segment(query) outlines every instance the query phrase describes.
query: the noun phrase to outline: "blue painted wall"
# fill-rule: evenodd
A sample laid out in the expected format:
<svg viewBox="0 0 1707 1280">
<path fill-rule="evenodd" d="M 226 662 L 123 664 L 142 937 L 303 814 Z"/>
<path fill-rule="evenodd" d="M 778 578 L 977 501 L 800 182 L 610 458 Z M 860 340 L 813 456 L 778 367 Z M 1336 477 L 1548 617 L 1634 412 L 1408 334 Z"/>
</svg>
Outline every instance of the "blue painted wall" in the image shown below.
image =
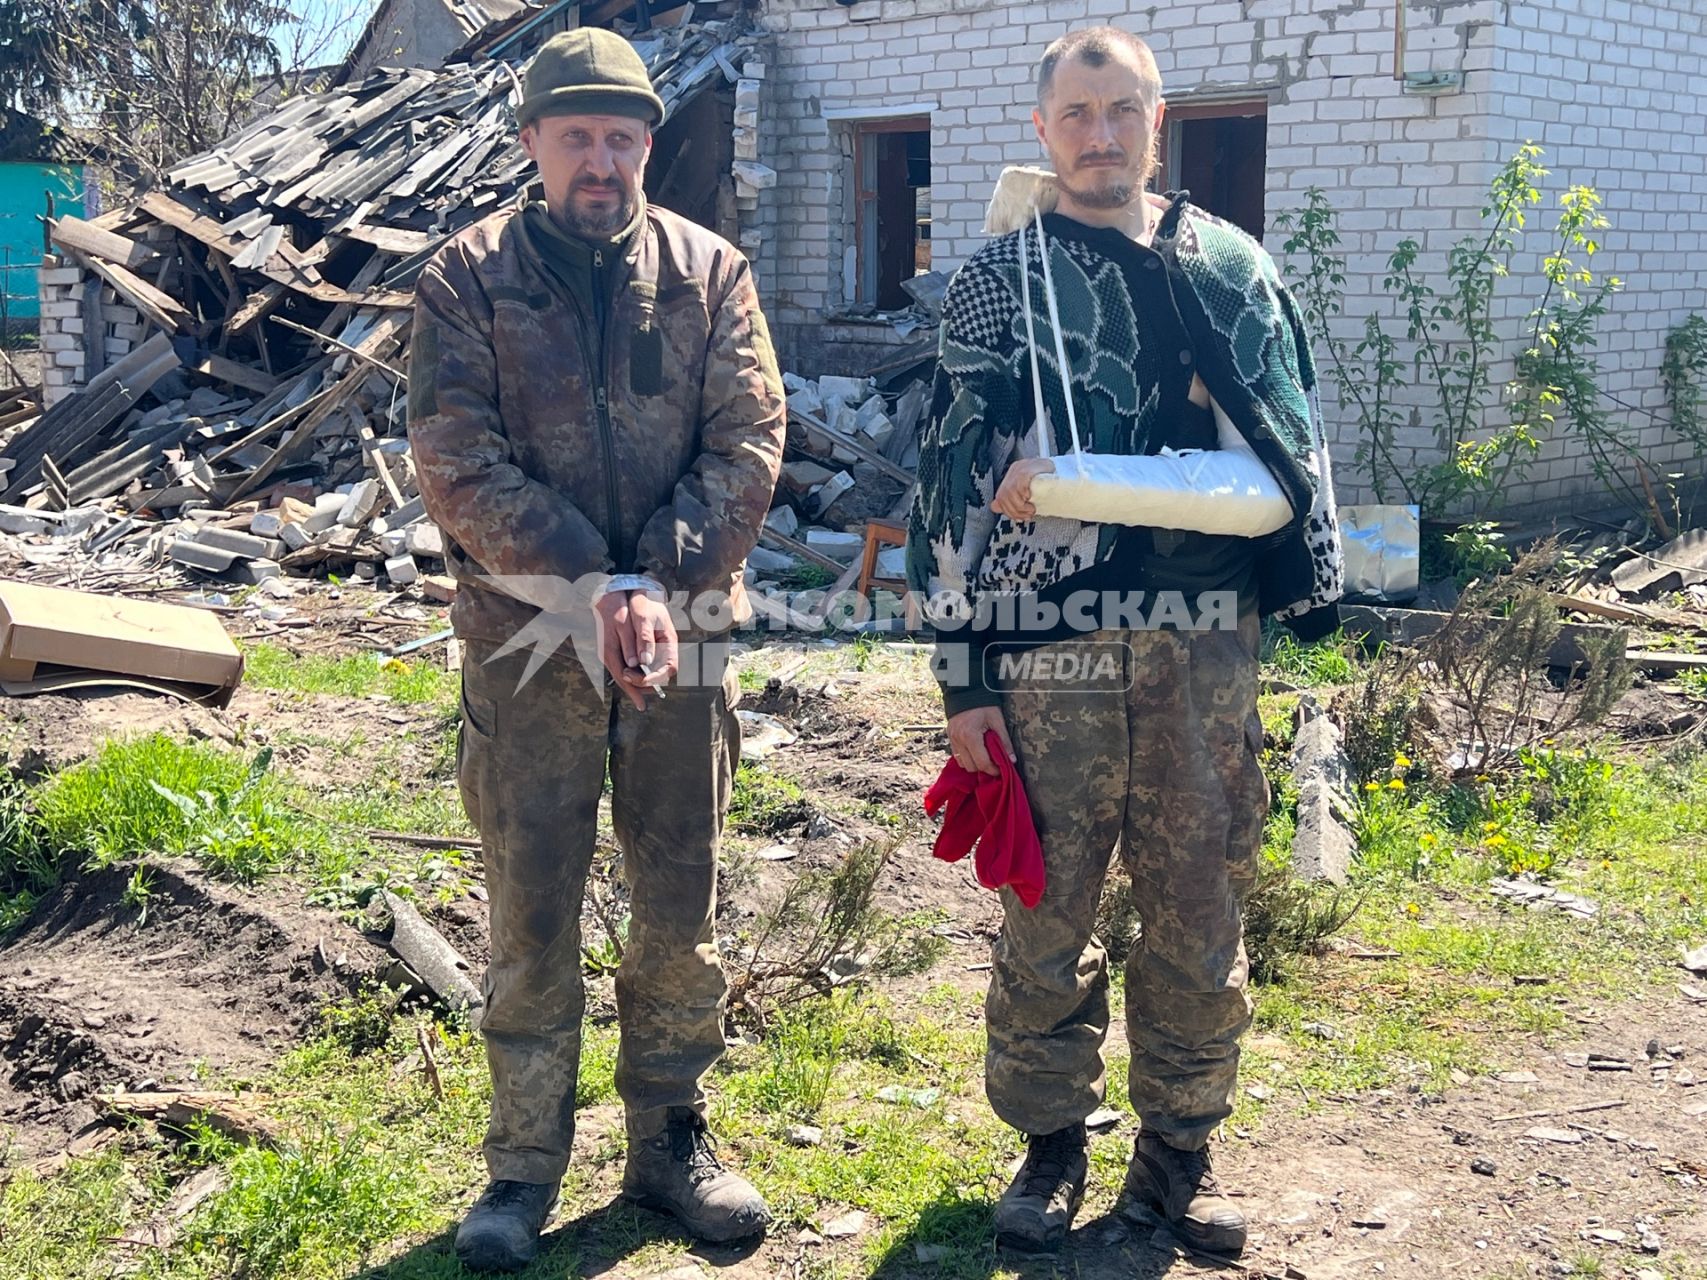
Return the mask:
<svg viewBox="0 0 1707 1280">
<path fill-rule="evenodd" d="M 0 286 L 7 294 L 7 311 L 13 319 L 38 316 L 37 284 L 35 266 L 42 256 L 42 225 L 38 218 L 46 212 L 45 192 L 53 192 L 57 212 L 83 215 L 83 177 L 79 167 L 33 162 L 0 162 Z"/>
</svg>

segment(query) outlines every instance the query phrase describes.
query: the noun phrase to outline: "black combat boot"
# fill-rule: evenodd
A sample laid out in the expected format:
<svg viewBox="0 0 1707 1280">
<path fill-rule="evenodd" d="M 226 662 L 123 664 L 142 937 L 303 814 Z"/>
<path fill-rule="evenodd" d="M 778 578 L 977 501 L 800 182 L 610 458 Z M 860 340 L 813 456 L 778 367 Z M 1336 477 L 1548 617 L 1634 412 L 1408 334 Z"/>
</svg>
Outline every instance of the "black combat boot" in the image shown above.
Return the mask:
<svg viewBox="0 0 1707 1280">
<path fill-rule="evenodd" d="M 762 1235 L 771 1222 L 770 1212 L 761 1196 L 745 1179 L 721 1166 L 704 1119 L 689 1107 L 671 1108 L 665 1129 L 647 1140 L 631 1141 L 622 1183 L 623 1196 L 639 1204 L 675 1216 L 695 1239 L 712 1243 L 725 1243 Z"/>
<path fill-rule="evenodd" d="M 466 1267 L 481 1271 L 517 1271 L 528 1265 L 537 1256 L 539 1235 L 559 1205 L 559 1189 L 556 1183 L 537 1184 L 510 1180 L 491 1181 L 455 1234 L 455 1253 Z"/>
</svg>

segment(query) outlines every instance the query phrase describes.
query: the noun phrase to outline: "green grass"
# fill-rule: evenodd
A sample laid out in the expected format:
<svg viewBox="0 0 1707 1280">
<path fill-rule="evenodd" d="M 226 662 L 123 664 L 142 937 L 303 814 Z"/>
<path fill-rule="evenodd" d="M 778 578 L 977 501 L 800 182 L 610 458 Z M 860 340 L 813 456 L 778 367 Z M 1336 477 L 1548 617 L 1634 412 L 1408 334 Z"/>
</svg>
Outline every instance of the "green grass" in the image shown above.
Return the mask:
<svg viewBox="0 0 1707 1280">
<path fill-rule="evenodd" d="M 1261 650 L 1261 660 L 1266 668 L 1295 684 L 1306 686 L 1342 684 L 1350 682 L 1358 675 L 1357 646 L 1339 631 L 1314 642 L 1300 642 L 1289 632 L 1277 626 L 1265 629 Z"/>
<path fill-rule="evenodd" d="M 388 658 L 376 652 L 335 657 L 320 655 L 296 655 L 276 645 L 257 644 L 246 647 L 244 681 L 248 686 L 307 694 L 332 694 L 353 697 L 381 694 L 398 703 L 455 704 L 460 679 L 456 673 L 446 672 L 431 659 L 419 660 Z"/>
<path fill-rule="evenodd" d="M 462 849 L 417 849 L 367 836 L 370 829 L 472 837 L 453 781 L 406 782 L 395 776 L 377 776 L 358 788 L 314 791 L 277 774 L 266 752 L 253 756 L 205 743 L 183 743 L 159 734 L 107 742 L 96 755 L 25 792 L 14 783 L 0 784 L 0 935 L 20 923 L 39 895 L 81 869 L 98 869 L 124 861 L 186 856 L 220 877 L 250 884 L 279 871 L 305 874 L 311 883 L 310 900 L 336 908 L 360 905 L 377 885 L 412 885 L 446 897 L 463 892 L 475 854 Z M 148 873 L 138 870 L 131 906 L 146 911 Z"/>
<path fill-rule="evenodd" d="M 207 744 L 178 742 L 160 733 L 145 737 L 107 742 L 95 756 L 56 775 L 33 793 L 41 847 L 54 851 L 62 871 L 76 865 L 100 868 L 127 859 L 161 855 L 194 855 L 218 874 L 250 882 L 291 862 L 312 832 L 286 802 L 284 783 L 270 772 L 267 753 L 252 758 Z"/>
</svg>

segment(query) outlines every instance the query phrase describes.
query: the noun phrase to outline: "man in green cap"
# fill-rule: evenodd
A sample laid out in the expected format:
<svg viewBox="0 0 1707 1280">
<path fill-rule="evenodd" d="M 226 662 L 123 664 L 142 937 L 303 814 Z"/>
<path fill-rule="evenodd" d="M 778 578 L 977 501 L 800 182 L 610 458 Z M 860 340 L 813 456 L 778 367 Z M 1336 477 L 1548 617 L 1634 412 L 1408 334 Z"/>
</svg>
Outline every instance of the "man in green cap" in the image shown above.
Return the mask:
<svg viewBox="0 0 1707 1280">
<path fill-rule="evenodd" d="M 629 1139 L 623 1194 L 676 1216 L 696 1238 L 724 1242 L 762 1234 L 771 1215 L 753 1186 L 720 1165 L 707 1130 L 702 1076 L 722 1053 L 726 988 L 713 936 L 718 847 L 740 746 L 725 632 L 749 614 L 743 570 L 773 496 L 785 431 L 785 397 L 747 261 L 723 238 L 646 202 L 641 181 L 662 105 L 634 48 L 610 31 L 586 28 L 553 37 L 530 65 L 518 114 L 521 144 L 537 165 L 545 199 L 468 227 L 438 252 L 420 277 L 410 363 L 410 435 L 422 498 L 446 536 L 446 558 L 460 585 L 451 618 L 465 645 L 457 782 L 481 838 L 490 906 L 491 955 L 481 1020 L 495 1090 L 484 1151 L 491 1181 L 455 1237 L 458 1258 L 477 1269 L 518 1269 L 533 1259 L 570 1158 L 583 1008 L 580 917 L 607 767 L 614 829 L 633 901 L 615 992 L 621 1038 L 616 1074 Z M 598 636 L 598 662 L 534 641 L 582 627 Z"/>
</svg>

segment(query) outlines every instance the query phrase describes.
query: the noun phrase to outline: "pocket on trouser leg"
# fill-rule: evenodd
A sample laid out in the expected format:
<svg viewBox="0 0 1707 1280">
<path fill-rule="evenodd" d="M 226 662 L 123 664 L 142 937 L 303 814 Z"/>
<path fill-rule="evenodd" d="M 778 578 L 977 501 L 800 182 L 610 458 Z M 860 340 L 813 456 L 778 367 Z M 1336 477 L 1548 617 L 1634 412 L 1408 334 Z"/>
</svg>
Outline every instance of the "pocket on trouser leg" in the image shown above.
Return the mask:
<svg viewBox="0 0 1707 1280">
<path fill-rule="evenodd" d="M 1264 731 L 1259 714 L 1253 712 L 1247 717 L 1241 740 L 1241 750 L 1226 782 L 1231 818 L 1228 836 L 1229 873 L 1236 891 L 1243 897 L 1257 876 L 1271 797 L 1270 787 L 1262 766 Z"/>
<path fill-rule="evenodd" d="M 496 724 L 496 704 L 468 688 L 465 677 L 459 700 L 460 714 L 456 752 L 456 769 L 458 788 L 468 818 L 477 831 L 481 829 L 481 779 L 491 751 Z"/>
</svg>

